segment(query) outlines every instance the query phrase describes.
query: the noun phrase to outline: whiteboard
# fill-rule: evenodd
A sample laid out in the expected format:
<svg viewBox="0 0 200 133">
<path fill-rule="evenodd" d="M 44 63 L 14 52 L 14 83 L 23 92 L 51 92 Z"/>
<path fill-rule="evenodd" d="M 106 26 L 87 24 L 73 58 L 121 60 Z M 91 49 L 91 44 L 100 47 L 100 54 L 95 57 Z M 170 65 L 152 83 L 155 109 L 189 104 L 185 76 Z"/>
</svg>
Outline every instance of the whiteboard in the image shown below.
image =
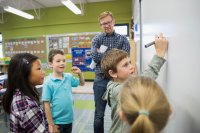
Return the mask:
<svg viewBox="0 0 200 133">
<path fill-rule="evenodd" d="M 158 33 L 163 32 L 167 37 L 169 41 L 169 46 L 168 53 L 166 57 L 167 61 L 162 69 L 159 77 L 157 81 L 159 82 L 168 96 L 173 108 L 173 113 L 166 128 L 164 132 L 169 133 L 200 133 L 200 78 L 200 62 L 198 58 L 200 57 L 200 0 L 142 0 L 142 58 L 142 70 L 149 63 L 152 57 L 155 52 L 153 47 L 148 48 L 144 48 L 145 44 L 150 42 L 154 39 L 154 35 Z"/>
</svg>

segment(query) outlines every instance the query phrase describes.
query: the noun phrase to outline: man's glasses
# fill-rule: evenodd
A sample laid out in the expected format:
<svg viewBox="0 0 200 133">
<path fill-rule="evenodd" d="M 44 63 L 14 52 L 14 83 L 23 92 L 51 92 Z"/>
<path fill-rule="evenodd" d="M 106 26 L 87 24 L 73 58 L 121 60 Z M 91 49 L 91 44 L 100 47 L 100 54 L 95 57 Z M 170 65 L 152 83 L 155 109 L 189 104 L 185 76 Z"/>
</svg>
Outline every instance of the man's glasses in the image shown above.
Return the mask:
<svg viewBox="0 0 200 133">
<path fill-rule="evenodd" d="M 102 26 L 110 25 L 112 23 L 112 19 L 111 21 L 105 22 L 104 23 L 100 23 L 101 27 Z"/>
</svg>

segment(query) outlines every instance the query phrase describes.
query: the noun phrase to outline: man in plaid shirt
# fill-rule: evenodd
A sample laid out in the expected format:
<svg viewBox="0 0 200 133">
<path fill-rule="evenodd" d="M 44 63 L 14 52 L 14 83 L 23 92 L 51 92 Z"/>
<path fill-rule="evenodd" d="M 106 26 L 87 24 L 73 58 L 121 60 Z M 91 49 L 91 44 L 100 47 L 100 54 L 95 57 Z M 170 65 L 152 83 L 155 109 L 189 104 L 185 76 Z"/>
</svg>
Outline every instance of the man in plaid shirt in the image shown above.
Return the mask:
<svg viewBox="0 0 200 133">
<path fill-rule="evenodd" d="M 130 45 L 126 37 L 119 34 L 114 31 L 115 20 L 111 12 L 106 11 L 102 13 L 101 13 L 99 17 L 100 26 L 104 32 L 98 35 L 93 38 L 91 50 L 92 50 L 92 58 L 93 60 L 96 64 L 95 72 L 96 76 L 95 77 L 93 86 L 95 103 L 95 108 L 94 127 L 94 133 L 104 133 L 104 115 L 105 109 L 107 102 L 103 100 L 102 101 L 102 97 L 105 92 L 107 87 L 107 82 L 108 84 L 109 80 L 104 74 L 101 70 L 100 65 L 101 60 L 103 55 L 103 53 L 101 53 L 100 48 L 103 44 L 107 49 L 106 52 L 114 48 L 120 49 L 126 51 L 129 55 L 130 53 Z"/>
</svg>

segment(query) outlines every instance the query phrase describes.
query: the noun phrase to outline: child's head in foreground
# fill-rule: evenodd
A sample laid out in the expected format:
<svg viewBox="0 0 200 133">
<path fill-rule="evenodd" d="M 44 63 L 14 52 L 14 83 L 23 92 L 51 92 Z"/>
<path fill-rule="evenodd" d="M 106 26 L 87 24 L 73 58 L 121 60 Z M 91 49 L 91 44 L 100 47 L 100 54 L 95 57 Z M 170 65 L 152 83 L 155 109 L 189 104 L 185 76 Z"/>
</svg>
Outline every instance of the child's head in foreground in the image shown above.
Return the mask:
<svg viewBox="0 0 200 133">
<path fill-rule="evenodd" d="M 39 95 L 35 88 L 36 85 L 40 85 L 43 83 L 44 77 L 44 73 L 42 69 L 40 60 L 37 56 L 27 53 L 19 53 L 21 54 L 17 54 L 12 57 L 8 67 L 8 80 L 7 89 L 4 95 L 3 103 L 4 109 L 7 113 L 10 113 L 10 107 L 13 97 L 13 96 L 18 89 L 23 95 L 24 95 L 29 97 L 38 102 L 39 102 Z"/>
<path fill-rule="evenodd" d="M 130 59 L 127 52 L 126 52 L 122 50 L 116 49 L 112 49 L 108 51 L 103 55 L 103 57 L 101 61 L 101 68 L 105 75 L 114 81 L 119 82 L 124 82 L 129 76 L 134 74 L 134 68 L 132 64 L 130 63 Z"/>
<path fill-rule="evenodd" d="M 157 82 L 150 78 L 146 77 L 135 77 L 137 78 L 130 77 L 125 83 L 122 90 L 120 94 L 120 116 L 122 120 L 127 121 L 130 126 L 130 132 L 133 133 L 157 133 L 161 131 L 165 126 L 171 113 L 171 109 L 170 105 L 166 96 Z"/>
</svg>

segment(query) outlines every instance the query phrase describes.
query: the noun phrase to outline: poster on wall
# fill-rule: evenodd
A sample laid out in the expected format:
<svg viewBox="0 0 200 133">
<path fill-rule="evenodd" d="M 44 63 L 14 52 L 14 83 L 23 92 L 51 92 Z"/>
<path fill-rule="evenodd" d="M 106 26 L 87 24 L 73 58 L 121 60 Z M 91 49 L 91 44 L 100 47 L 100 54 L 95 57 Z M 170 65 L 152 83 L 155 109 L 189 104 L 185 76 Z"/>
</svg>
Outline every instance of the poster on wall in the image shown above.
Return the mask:
<svg viewBox="0 0 200 133">
<path fill-rule="evenodd" d="M 66 56 L 67 62 L 72 62 L 72 48 L 89 48 L 89 49 L 91 48 L 91 44 L 92 40 L 95 35 L 99 34 L 99 32 L 82 32 L 84 33 L 80 33 L 62 34 L 48 35 L 47 38 L 47 43 L 48 49 L 49 51 L 53 49 L 58 49 L 63 50 Z"/>
<path fill-rule="evenodd" d="M 80 68 L 82 72 L 83 71 L 94 71 L 89 67 L 92 61 L 91 54 L 91 48 L 72 48 L 72 66 L 76 66 Z"/>
<path fill-rule="evenodd" d="M 38 37 L 28 37 L 12 39 L 5 39 L 5 57 L 11 57 L 16 54 L 21 53 L 30 53 L 39 57 L 42 61 L 46 61 L 47 58 L 46 53 L 46 40 L 45 36 L 42 36 Z"/>
</svg>

